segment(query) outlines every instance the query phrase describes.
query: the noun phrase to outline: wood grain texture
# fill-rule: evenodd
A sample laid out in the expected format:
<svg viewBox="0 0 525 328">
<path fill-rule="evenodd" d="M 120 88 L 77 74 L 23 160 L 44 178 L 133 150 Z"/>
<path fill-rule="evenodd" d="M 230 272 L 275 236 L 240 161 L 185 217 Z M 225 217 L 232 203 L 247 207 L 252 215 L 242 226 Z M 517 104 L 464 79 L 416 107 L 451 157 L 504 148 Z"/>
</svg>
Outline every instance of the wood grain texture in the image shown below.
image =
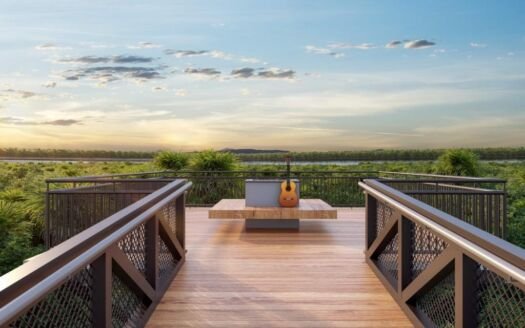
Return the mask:
<svg viewBox="0 0 525 328">
<path fill-rule="evenodd" d="M 363 253 L 364 245 L 364 209 L 339 209 L 339 221 L 304 221 L 298 232 L 268 231 L 245 232 L 243 220 L 208 220 L 207 208 L 187 208 L 187 259 L 183 266 L 150 319 L 147 327 L 386 327 L 412 327 L 407 318 L 366 264 Z"/>
<path fill-rule="evenodd" d="M 210 209 L 208 215 L 210 219 L 247 219 L 245 218 L 257 219 L 337 219 L 337 210 L 332 207 L 321 199 L 301 199 L 298 206 L 293 208 L 279 207 L 246 207 L 244 199 L 223 199 Z"/>
</svg>

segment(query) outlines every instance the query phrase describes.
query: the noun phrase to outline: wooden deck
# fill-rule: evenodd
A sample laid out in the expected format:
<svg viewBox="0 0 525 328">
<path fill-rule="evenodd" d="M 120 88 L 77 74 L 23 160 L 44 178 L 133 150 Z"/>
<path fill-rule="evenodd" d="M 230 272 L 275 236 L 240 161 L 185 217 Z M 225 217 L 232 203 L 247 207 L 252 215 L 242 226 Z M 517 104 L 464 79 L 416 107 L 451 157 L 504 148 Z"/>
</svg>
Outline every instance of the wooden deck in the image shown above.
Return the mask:
<svg viewBox="0 0 525 328">
<path fill-rule="evenodd" d="M 298 232 L 244 232 L 244 220 L 209 220 L 207 209 L 189 208 L 187 212 L 186 226 L 187 260 L 148 323 L 148 327 L 343 327 L 412 327 L 404 314 L 366 264 L 364 258 L 364 209 L 339 209 L 339 220 L 305 221 Z"/>
</svg>

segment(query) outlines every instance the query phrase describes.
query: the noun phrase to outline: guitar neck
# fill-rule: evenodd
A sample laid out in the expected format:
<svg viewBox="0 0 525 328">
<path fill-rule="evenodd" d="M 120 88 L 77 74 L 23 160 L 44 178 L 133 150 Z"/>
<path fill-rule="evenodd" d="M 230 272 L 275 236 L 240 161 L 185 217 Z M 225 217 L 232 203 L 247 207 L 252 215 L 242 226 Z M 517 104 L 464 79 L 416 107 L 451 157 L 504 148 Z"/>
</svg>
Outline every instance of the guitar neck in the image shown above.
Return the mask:
<svg viewBox="0 0 525 328">
<path fill-rule="evenodd" d="M 288 188 L 290 185 L 290 159 L 288 158 L 286 159 L 287 171 L 287 179 L 286 177 L 287 183 Z"/>
</svg>

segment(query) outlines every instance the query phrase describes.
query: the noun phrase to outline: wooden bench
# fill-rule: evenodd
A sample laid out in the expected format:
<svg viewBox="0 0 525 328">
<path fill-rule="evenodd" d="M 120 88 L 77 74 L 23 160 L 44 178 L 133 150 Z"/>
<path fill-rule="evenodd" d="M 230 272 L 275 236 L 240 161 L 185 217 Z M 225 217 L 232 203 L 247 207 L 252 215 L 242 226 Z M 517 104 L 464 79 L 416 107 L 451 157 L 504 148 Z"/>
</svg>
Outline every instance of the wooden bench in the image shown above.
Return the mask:
<svg viewBox="0 0 525 328">
<path fill-rule="evenodd" d="M 293 208 L 275 207 L 246 207 L 244 199 L 223 199 L 216 204 L 209 210 L 208 215 L 210 219 L 245 219 L 246 228 L 276 228 L 295 229 L 299 228 L 299 220 L 310 219 L 337 219 L 337 210 L 332 207 L 321 199 L 301 199 L 298 206 Z"/>
</svg>

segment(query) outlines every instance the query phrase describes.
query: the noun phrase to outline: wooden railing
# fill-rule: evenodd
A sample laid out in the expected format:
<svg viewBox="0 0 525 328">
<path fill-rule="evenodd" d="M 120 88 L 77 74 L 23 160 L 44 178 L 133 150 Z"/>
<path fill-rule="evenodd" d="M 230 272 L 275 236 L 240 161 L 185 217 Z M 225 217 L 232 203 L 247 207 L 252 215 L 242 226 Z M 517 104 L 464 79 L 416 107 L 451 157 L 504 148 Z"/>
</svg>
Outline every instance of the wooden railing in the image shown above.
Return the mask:
<svg viewBox="0 0 525 328">
<path fill-rule="evenodd" d="M 166 185 L 34 258 L 0 278 L 0 327 L 142 327 L 146 322 L 185 260 L 185 196 L 192 184 L 184 180 L 174 180 Z"/>
<path fill-rule="evenodd" d="M 366 194 L 366 261 L 416 327 L 525 327 L 525 250 L 427 204 L 389 185 L 389 181 L 366 180 L 359 184 Z"/>
</svg>

